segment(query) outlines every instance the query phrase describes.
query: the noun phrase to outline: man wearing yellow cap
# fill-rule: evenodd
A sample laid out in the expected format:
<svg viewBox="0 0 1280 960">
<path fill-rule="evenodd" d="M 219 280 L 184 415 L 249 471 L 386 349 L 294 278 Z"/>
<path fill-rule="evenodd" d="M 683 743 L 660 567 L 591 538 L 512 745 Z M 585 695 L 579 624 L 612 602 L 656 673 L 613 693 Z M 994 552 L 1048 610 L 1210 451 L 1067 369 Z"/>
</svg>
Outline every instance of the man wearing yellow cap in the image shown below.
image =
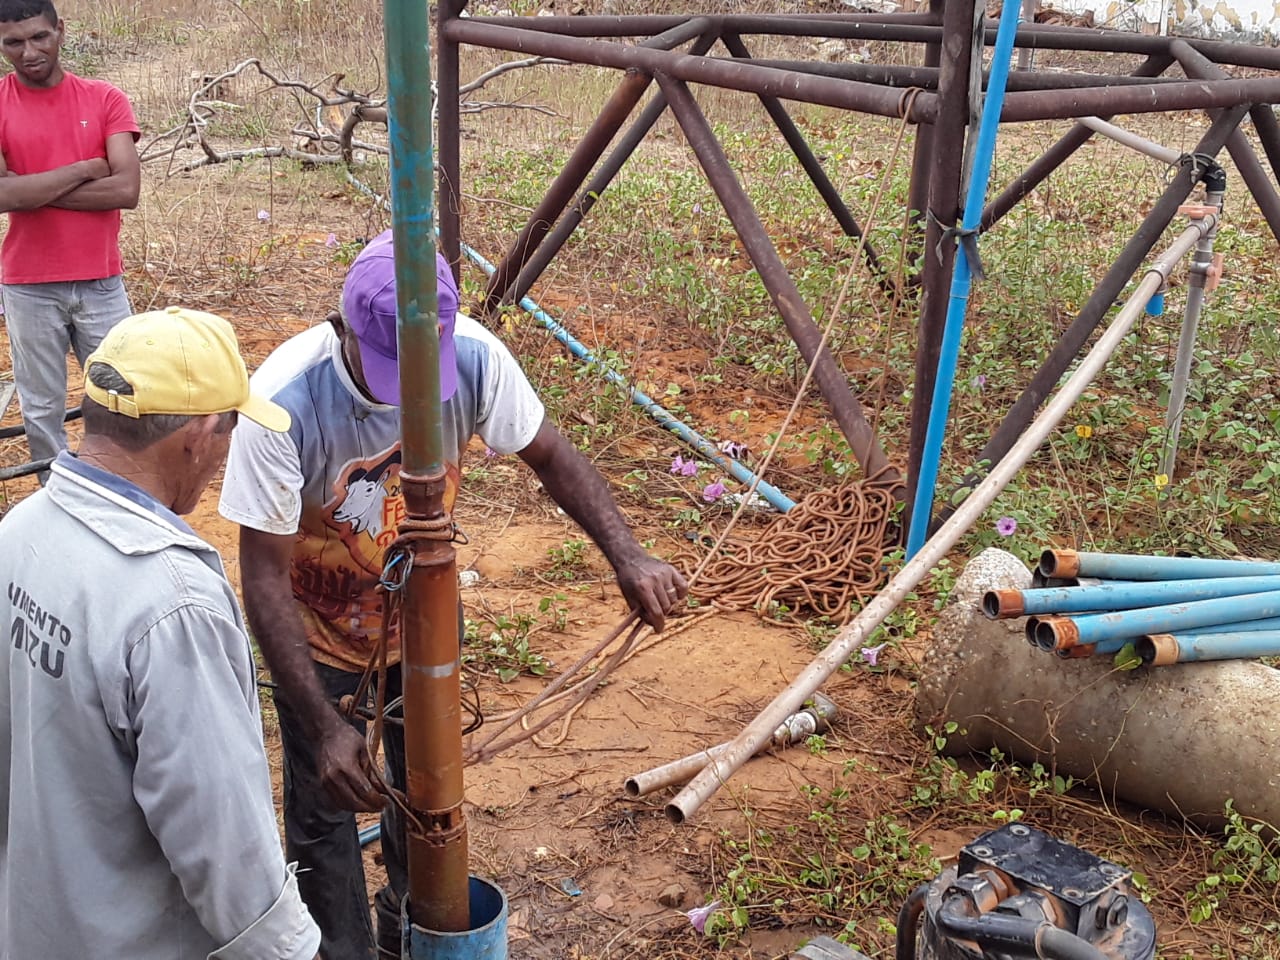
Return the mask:
<svg viewBox="0 0 1280 960">
<path fill-rule="evenodd" d="M 321 939 L 280 851 L 258 708 L 255 666 L 239 609 L 217 553 L 183 521 L 223 462 L 239 416 L 274 431 L 288 430 L 291 418 L 281 407 L 251 394 L 234 332 L 225 319 L 172 307 L 128 318 L 114 328 L 85 363 L 84 440 L 78 455 L 59 454 L 47 485 L 7 514 L 0 537 L 0 579 L 5 591 L 0 636 L 9 641 L 0 669 L 0 955 L 12 958 L 124 958 L 149 960 L 312 960 Z"/>
</svg>

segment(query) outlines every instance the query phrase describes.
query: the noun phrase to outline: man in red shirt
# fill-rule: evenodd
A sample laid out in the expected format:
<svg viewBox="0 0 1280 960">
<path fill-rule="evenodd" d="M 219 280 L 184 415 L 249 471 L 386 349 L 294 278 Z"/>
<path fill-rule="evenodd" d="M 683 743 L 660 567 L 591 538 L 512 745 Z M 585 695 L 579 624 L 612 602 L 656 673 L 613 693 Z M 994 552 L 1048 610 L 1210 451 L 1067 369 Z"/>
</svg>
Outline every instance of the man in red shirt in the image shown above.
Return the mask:
<svg viewBox="0 0 1280 960">
<path fill-rule="evenodd" d="M 32 460 L 51 458 L 65 447 L 66 353 L 72 348 L 81 366 L 112 326 L 132 312 L 123 283 L 119 236 L 121 210 L 136 207 L 140 186 L 140 163 L 135 144 L 140 132 L 127 97 L 112 84 L 67 73 L 58 62 L 66 28 L 50 0 L 0 0 L 0 51 L 14 71 L 0 80 L 0 211 L 9 213 L 9 229 L 0 252 L 0 286 L 16 384 Z"/>
</svg>

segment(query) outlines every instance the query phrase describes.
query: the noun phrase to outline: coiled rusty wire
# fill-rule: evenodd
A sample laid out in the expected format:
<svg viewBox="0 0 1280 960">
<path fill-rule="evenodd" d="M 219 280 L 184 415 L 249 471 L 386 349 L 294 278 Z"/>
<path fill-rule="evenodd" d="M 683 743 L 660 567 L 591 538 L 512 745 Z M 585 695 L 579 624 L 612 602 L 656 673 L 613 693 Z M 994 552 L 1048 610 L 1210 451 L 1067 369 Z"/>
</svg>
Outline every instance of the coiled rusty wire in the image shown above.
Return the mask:
<svg viewBox="0 0 1280 960">
<path fill-rule="evenodd" d="M 819 616 L 842 625 L 875 593 L 887 576 L 883 560 L 885 551 L 896 543 L 895 492 L 898 481 L 870 479 L 812 492 L 749 540 L 735 536 L 721 547 L 720 556 L 709 559 L 690 591 L 697 600 L 733 610 L 754 610 L 765 621 L 781 624 L 794 623 L 797 615 Z M 702 558 L 679 557 L 686 570 L 692 570 Z"/>
</svg>

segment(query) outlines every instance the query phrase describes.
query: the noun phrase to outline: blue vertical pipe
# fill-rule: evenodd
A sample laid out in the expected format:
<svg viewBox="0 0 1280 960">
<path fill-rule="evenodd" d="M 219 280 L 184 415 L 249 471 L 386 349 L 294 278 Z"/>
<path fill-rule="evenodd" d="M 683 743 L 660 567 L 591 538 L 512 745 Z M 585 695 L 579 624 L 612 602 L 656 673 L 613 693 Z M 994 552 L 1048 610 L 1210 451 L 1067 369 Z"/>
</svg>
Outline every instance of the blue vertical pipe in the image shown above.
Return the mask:
<svg viewBox="0 0 1280 960">
<path fill-rule="evenodd" d="M 748 486 L 756 479 L 756 475 L 734 459 L 725 456 L 709 441 L 673 416 L 639 389 L 629 384 L 625 378 L 598 360 L 591 351 L 526 295 L 518 304 L 536 319 L 577 357 L 585 362 L 595 364 L 608 381 L 627 391 L 633 403 L 641 407 L 664 428 L 674 433 L 704 456 L 731 474 L 735 479 Z M 788 512 L 796 503 L 775 487 L 760 479 L 755 489 L 758 494 L 778 510 Z M 496 269 L 486 258 L 464 243 L 462 251 L 488 274 L 492 274 Z"/>
<path fill-rule="evenodd" d="M 1171 557 L 1047 550 L 1042 555 L 1039 569 L 1044 576 L 1085 576 L 1106 579 L 1143 581 L 1248 576 L 1269 576 L 1280 575 L 1280 563 L 1209 558 Z M 1064 572 L 1063 567 L 1069 564 L 1072 568 Z"/>
<path fill-rule="evenodd" d="M 910 559 L 924 543 L 928 533 L 938 472 L 974 266 L 963 249 L 956 258 L 928 424 L 915 489 L 905 557 Z M 1020 8 L 1017 2 L 1005 2 L 1000 17 L 973 165 L 961 226 L 964 231 L 977 230 L 980 225 L 991 169 Z"/>
<path fill-rule="evenodd" d="M 1108 583 L 1096 586 L 1049 588 L 1021 591 L 1018 616 L 1076 612 L 1115 611 L 1280 590 L 1280 576 L 1263 576 L 1141 582 L 1121 585 Z M 993 594 L 1001 600 L 1020 591 L 991 591 L 984 597 L 983 608 L 989 617 L 991 612 L 988 600 Z"/>
<path fill-rule="evenodd" d="M 1243 620 L 1280 617 L 1280 590 L 1261 593 L 1157 606 L 1140 609 L 1081 615 L 1070 618 L 1075 627 L 1078 644 L 1083 645 L 1159 633 L 1176 633 L 1185 628 L 1194 628 Z"/>
</svg>

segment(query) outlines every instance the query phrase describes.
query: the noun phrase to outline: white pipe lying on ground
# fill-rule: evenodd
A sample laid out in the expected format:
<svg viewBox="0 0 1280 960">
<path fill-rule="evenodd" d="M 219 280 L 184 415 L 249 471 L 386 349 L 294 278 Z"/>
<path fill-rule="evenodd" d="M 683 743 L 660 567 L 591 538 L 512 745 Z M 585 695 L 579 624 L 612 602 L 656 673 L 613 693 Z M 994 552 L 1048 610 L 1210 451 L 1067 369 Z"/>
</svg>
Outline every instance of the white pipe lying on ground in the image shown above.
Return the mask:
<svg viewBox="0 0 1280 960">
<path fill-rule="evenodd" d="M 1209 215 L 1188 227 L 1147 271 L 1110 326 L 1033 423 L 949 519 L 905 566 L 803 671 L 665 807 L 671 822 L 682 823 L 695 813 L 736 770 L 757 753 L 787 716 L 798 711 L 813 692 L 839 669 L 973 525 L 1049 435 L 1111 356 L 1178 262 L 1217 224 L 1217 215 Z"/>
</svg>

